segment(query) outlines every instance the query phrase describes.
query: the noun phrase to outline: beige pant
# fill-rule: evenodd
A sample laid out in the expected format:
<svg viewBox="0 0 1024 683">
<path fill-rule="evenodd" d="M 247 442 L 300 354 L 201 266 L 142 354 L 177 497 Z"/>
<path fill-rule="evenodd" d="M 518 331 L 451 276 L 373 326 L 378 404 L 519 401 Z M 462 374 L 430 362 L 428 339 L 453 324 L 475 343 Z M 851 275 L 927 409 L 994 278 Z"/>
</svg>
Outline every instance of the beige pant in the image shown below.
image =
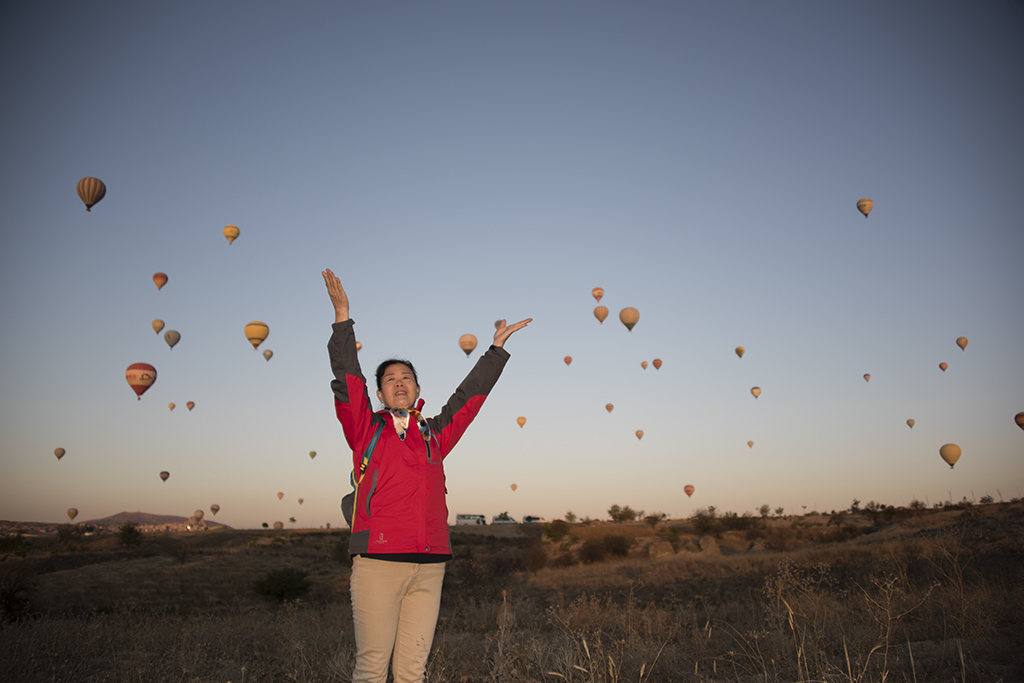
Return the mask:
<svg viewBox="0 0 1024 683">
<path fill-rule="evenodd" d="M 385 683 L 389 664 L 393 654 L 392 671 L 395 683 L 415 683 L 423 681 L 438 616 L 445 563 L 421 564 L 385 561 L 355 556 L 350 586 L 356 645 L 356 661 L 352 683 Z"/>
</svg>

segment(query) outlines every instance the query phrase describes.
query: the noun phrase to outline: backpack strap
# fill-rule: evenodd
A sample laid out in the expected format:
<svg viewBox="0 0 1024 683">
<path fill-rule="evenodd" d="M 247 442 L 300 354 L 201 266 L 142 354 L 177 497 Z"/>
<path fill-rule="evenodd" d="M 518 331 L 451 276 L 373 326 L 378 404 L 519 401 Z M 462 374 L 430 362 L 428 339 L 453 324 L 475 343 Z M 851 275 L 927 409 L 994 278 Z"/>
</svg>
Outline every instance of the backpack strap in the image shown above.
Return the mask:
<svg viewBox="0 0 1024 683">
<path fill-rule="evenodd" d="M 362 478 L 367 468 L 379 437 L 384 426 L 384 421 L 383 419 L 378 422 L 376 429 L 372 438 L 362 457 L 357 478 L 354 470 L 352 473 L 352 484 L 354 488 Z"/>
</svg>

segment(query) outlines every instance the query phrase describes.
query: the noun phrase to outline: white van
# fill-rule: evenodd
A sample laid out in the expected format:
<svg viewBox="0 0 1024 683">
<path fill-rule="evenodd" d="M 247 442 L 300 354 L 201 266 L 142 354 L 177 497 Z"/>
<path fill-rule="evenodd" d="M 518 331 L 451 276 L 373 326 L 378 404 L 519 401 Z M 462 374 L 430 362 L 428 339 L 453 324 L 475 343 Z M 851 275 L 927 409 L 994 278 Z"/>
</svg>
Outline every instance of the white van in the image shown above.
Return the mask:
<svg viewBox="0 0 1024 683">
<path fill-rule="evenodd" d="M 495 515 L 492 519 L 492 525 L 503 524 L 517 524 L 516 520 L 510 517 L 504 517 L 504 518 L 499 515 Z"/>
<path fill-rule="evenodd" d="M 546 523 L 547 520 L 539 516 L 534 516 L 528 515 L 523 517 L 523 524 L 540 523 Z"/>
<path fill-rule="evenodd" d="M 456 521 L 456 525 L 486 525 L 486 523 L 484 515 L 464 514 L 457 514 Z"/>
</svg>

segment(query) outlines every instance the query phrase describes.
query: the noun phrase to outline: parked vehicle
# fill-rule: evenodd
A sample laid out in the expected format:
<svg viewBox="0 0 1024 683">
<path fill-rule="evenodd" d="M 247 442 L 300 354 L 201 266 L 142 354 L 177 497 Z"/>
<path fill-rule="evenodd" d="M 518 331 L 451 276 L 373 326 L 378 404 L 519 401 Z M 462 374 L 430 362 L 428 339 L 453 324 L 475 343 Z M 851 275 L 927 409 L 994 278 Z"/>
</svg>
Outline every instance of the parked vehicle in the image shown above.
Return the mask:
<svg viewBox="0 0 1024 683">
<path fill-rule="evenodd" d="M 542 517 L 538 516 L 526 515 L 528 516 L 524 516 L 523 521 L 524 524 L 539 523 L 545 523 L 548 521 Z"/>
<path fill-rule="evenodd" d="M 514 519 L 508 516 L 496 515 L 492 519 L 492 525 L 501 524 L 517 524 L 518 522 Z"/>
<path fill-rule="evenodd" d="M 465 514 L 457 514 L 456 519 L 456 525 L 486 525 L 485 515 Z"/>
</svg>

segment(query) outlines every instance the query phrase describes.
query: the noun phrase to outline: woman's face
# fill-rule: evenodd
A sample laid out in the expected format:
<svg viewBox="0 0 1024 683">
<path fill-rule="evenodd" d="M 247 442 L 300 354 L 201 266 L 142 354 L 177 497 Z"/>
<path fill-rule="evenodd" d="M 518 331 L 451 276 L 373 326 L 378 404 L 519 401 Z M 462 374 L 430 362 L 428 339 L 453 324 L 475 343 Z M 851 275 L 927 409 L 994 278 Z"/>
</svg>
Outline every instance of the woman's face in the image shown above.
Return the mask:
<svg viewBox="0 0 1024 683">
<path fill-rule="evenodd" d="M 386 408 L 399 408 L 407 410 L 414 407 L 419 395 L 419 387 L 416 383 L 412 370 L 406 365 L 402 363 L 393 363 L 387 367 L 381 378 L 381 389 L 377 391 L 377 396 L 383 403 Z"/>
</svg>

